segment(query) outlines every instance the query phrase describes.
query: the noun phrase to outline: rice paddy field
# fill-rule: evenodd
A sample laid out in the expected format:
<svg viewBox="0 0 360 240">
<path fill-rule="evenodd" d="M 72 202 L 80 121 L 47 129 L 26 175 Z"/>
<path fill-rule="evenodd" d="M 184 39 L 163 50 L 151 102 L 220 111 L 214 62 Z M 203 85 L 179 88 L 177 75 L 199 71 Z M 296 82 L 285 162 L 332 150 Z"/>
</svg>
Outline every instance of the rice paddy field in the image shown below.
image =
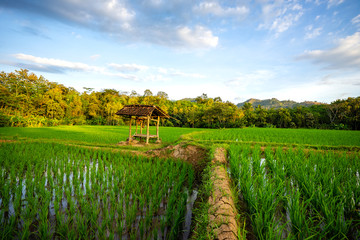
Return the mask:
<svg viewBox="0 0 360 240">
<path fill-rule="evenodd" d="M 251 220 L 255 235 L 260 239 L 359 239 L 360 235 L 359 227 L 360 219 L 360 160 L 358 155 L 349 155 L 345 153 L 306 151 L 300 148 L 295 150 L 289 149 L 285 151 L 281 148 L 276 149 L 266 148 L 262 156 L 260 145 L 255 147 L 236 145 L 231 145 L 229 150 L 230 172 L 239 193 L 238 197 L 248 204 Z"/>
<path fill-rule="evenodd" d="M 190 144 L 209 150 L 220 145 L 227 150 L 227 168 L 237 200 L 246 204 L 247 210 L 238 215 L 247 215 L 251 221 L 247 223 L 256 239 L 360 239 L 360 132 L 299 129 L 266 129 L 254 128 L 232 129 L 197 129 L 164 127 L 160 128 L 161 145 L 129 147 L 116 145 L 121 141 L 125 141 L 129 134 L 127 126 L 60 126 L 41 128 L 0 128 L 0 234 L 2 239 L 187 239 L 208 239 L 207 235 L 199 236 L 199 228 L 194 228 L 194 222 L 206 224 L 205 217 L 192 208 L 198 191 L 205 188 L 211 189 L 211 184 L 195 181 L 198 169 L 187 162 L 173 157 L 162 158 L 146 155 L 145 152 L 181 143 Z M 241 225 L 238 230 L 239 239 L 247 239 L 249 229 Z M 207 205 L 198 198 L 194 208 Z M 205 159 L 210 166 L 211 159 Z"/>
<path fill-rule="evenodd" d="M 83 145 L 112 146 L 121 141 L 125 141 L 129 135 L 129 126 L 57 126 L 59 127 L 23 128 L 16 128 L 6 127 L 0 129 L 0 139 L 32 140 L 68 143 Z M 176 128 L 166 127 L 162 127 L 160 133 L 161 138 L 163 143 L 167 144 L 176 142 L 180 139 L 182 135 L 199 131 L 205 131 L 206 129 Z M 155 126 L 150 126 L 150 134 L 155 134 L 156 130 Z"/>
<path fill-rule="evenodd" d="M 332 147 L 339 147 L 343 146 L 348 148 L 351 147 L 360 147 L 360 131 L 329 130 L 307 129 L 285 129 L 263 128 L 243 128 L 241 129 L 219 129 L 208 131 L 198 132 L 192 136 L 197 140 L 207 142 L 205 141 L 221 143 L 252 143 L 266 145 L 274 144 L 286 146 L 287 145 L 304 146 L 308 146 L 321 148 Z"/>
<path fill-rule="evenodd" d="M 191 195 L 194 177 L 194 171 L 190 165 L 173 159 L 164 160 L 98 150 L 94 150 L 53 143 L 37 143 L 2 143 L 0 153 L 1 175 L 0 179 L 1 201 L 0 222 L 2 238 L 7 239 L 26 239 L 30 238 L 49 239 L 153 239 L 171 239 L 184 234 L 185 224 L 185 216 L 187 212 L 187 202 Z"/>
</svg>

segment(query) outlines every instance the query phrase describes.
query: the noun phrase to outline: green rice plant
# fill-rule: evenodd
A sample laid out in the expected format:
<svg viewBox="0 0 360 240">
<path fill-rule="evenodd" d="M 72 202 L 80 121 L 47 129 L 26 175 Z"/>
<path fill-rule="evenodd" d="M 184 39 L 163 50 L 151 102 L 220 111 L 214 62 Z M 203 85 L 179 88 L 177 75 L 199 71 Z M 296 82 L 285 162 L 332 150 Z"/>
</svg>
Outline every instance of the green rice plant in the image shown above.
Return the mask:
<svg viewBox="0 0 360 240">
<path fill-rule="evenodd" d="M 290 238 L 301 239 L 305 237 L 312 238 L 345 238 L 357 236 L 359 232 L 355 226 L 359 225 L 359 215 L 356 211 L 357 205 L 360 201 L 358 197 L 359 187 L 359 173 L 358 155 L 348 155 L 331 152 L 311 152 L 305 154 L 305 150 L 301 149 L 294 151 L 290 149 L 285 151 L 280 147 L 274 152 L 269 148 L 265 148 L 265 169 L 259 160 L 259 146 L 249 150 L 247 146 L 231 145 L 229 151 L 231 173 L 240 191 L 240 195 L 247 203 L 252 216 L 253 228 L 259 238 L 267 239 Z M 285 216 L 285 212 L 289 216 L 288 220 Z"/>
<path fill-rule="evenodd" d="M 306 201 L 302 201 L 300 191 L 296 190 L 290 190 L 295 192 L 289 195 L 288 204 L 288 211 L 290 216 L 291 224 L 291 234 L 295 239 L 299 239 L 308 238 L 314 237 L 316 230 L 312 224 L 314 220 L 308 216 L 308 210 L 310 206 L 311 198 L 307 199 Z"/>
<path fill-rule="evenodd" d="M 336 131 L 330 130 L 308 129 L 288 129 L 266 128 L 241 128 L 235 129 L 212 129 L 202 132 L 198 132 L 191 134 L 191 138 L 196 140 L 203 141 L 233 143 L 249 143 L 254 144 L 258 143 L 270 145 L 282 145 L 309 146 L 317 148 L 343 148 L 348 149 L 357 148 L 358 150 L 360 139 L 360 133 L 357 131 Z"/>
<path fill-rule="evenodd" d="M 17 164 L 13 167 L 2 160 L 0 172 L 7 180 L 1 180 L 1 207 L 2 229 L 11 229 L 10 222 L 14 222 L 14 231 L 10 231 L 11 236 L 30 237 L 34 234 L 39 238 L 82 238 L 113 237 L 126 235 L 130 238 L 141 236 L 148 238 L 164 223 L 164 231 L 173 236 L 180 235 L 185 209 L 187 193 L 192 191 L 194 176 L 193 169 L 187 164 L 183 162 L 172 160 L 149 159 L 144 157 L 112 153 L 108 151 L 96 151 L 58 144 L 33 142 L 35 143 L 7 143 L 0 151 L 0 155 L 7 155 L 12 157 L 7 160 Z M 5 214 L 5 205 L 12 209 Z M 30 228 L 35 229 L 35 233 L 30 233 Z"/>
<path fill-rule="evenodd" d="M 40 140 L 46 142 L 57 142 L 77 144 L 81 145 L 108 146 L 112 146 L 121 141 L 125 141 L 128 137 L 129 130 L 128 126 L 55 126 L 57 127 L 23 128 L 2 127 L 0 138 L 5 138 L 5 139 L 17 137 L 19 139 L 31 139 Z M 206 129 L 182 128 L 170 127 L 160 127 L 160 134 L 162 142 L 166 144 L 176 142 L 185 135 L 197 132 L 209 131 Z M 155 132 L 156 126 L 150 126 L 150 131 Z"/>
</svg>

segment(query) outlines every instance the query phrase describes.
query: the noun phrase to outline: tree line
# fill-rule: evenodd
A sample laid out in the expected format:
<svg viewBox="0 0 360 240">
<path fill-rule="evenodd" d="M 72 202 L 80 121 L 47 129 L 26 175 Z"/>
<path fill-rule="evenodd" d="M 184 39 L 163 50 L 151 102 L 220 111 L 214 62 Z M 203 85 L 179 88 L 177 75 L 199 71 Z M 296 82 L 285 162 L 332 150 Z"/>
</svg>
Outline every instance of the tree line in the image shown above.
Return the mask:
<svg viewBox="0 0 360 240">
<path fill-rule="evenodd" d="M 360 130 L 360 97 L 337 100 L 329 104 L 323 104 L 306 107 L 299 106 L 294 108 L 267 109 L 247 103 L 240 108 L 228 101 L 224 102 L 220 97 L 210 98 L 205 94 L 193 99 L 187 99 L 174 101 L 169 99 L 168 95 L 161 91 L 154 95 L 150 90 L 145 90 L 143 94 L 132 91 L 131 93 L 118 91 L 114 89 L 105 89 L 101 91 L 95 91 L 91 88 L 85 88 L 83 93 L 78 92 L 74 88 L 46 80 L 43 76 L 39 77 L 25 69 L 20 69 L 10 73 L 0 72 L 0 126 L 23 127 L 30 126 L 35 127 L 39 126 L 76 125 L 88 124 L 93 125 L 125 125 L 129 119 L 114 114 L 125 105 L 136 104 L 157 105 L 169 114 L 171 119 L 161 119 L 161 125 L 166 126 L 212 128 L 226 128 L 254 126 L 259 127 L 296 128 L 323 128 Z"/>
</svg>

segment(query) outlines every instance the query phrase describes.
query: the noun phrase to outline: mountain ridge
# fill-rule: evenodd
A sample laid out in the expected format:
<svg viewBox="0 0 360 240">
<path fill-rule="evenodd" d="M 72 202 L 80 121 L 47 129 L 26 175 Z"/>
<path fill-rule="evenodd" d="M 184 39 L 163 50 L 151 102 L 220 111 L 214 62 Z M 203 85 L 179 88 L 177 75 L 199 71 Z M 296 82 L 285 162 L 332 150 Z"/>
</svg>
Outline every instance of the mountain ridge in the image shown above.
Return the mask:
<svg viewBox="0 0 360 240">
<path fill-rule="evenodd" d="M 252 98 L 249 99 L 243 102 L 238 103 L 237 105 L 239 108 L 243 106 L 244 106 L 245 103 L 251 103 L 254 108 L 255 108 L 259 105 L 264 108 L 266 109 L 270 109 L 272 108 L 276 109 L 283 108 L 293 108 L 298 106 L 309 107 L 313 105 L 318 105 L 325 104 L 315 101 L 308 101 L 298 102 L 291 100 L 283 100 L 281 101 L 276 98 L 266 99 L 263 100 Z"/>
</svg>

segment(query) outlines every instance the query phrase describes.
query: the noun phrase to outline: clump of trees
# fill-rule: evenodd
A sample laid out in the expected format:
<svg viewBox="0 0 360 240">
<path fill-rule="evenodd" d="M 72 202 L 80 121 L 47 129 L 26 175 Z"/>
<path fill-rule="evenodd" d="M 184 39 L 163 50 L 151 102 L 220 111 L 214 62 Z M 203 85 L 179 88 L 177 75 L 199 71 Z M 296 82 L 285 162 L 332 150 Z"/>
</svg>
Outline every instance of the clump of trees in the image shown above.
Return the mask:
<svg viewBox="0 0 360 240">
<path fill-rule="evenodd" d="M 142 95 L 134 91 L 130 93 L 118 91 L 113 89 L 105 89 L 98 92 L 86 87 L 84 92 L 80 93 L 73 88 L 66 87 L 61 84 L 49 81 L 41 76 L 39 77 L 25 69 L 21 69 L 10 73 L 0 72 L 0 126 L 24 127 L 29 126 L 53 126 L 62 124 L 75 125 L 89 124 L 94 125 L 125 125 L 126 118 L 114 114 L 125 105 L 132 104 L 140 104 L 157 105 L 168 113 L 172 118 L 162 120 L 161 125 L 166 126 L 176 126 L 208 128 L 224 128 L 252 126 L 261 127 L 300 128 L 320 128 L 351 129 L 360 130 L 360 97 L 336 101 L 330 104 L 314 105 L 310 107 L 303 107 L 299 106 L 291 109 L 284 108 L 276 109 L 267 109 L 247 103 L 240 108 L 230 102 L 224 102 L 220 97 L 210 98 L 205 94 L 193 99 L 171 101 L 165 92 L 159 92 L 154 95 L 150 90 L 146 90 Z"/>
</svg>

